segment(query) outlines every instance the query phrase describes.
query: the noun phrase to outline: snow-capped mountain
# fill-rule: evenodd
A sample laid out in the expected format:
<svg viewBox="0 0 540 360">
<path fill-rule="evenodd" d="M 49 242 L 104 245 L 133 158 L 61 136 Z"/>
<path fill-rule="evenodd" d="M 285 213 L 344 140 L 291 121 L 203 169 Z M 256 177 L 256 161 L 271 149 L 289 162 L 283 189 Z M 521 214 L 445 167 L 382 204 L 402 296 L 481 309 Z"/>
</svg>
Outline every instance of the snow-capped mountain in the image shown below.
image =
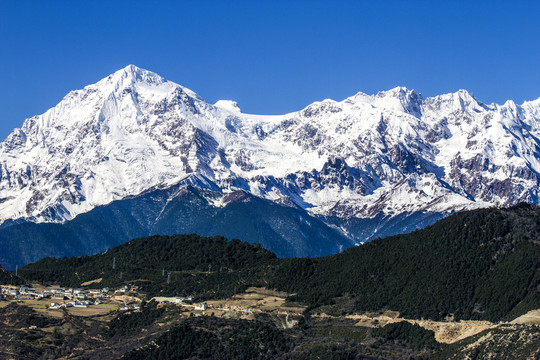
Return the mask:
<svg viewBox="0 0 540 360">
<path fill-rule="evenodd" d="M 236 102 L 223 100 L 210 105 L 194 92 L 148 71 L 130 65 L 93 85 L 71 92 L 56 106 L 45 113 L 28 119 L 0 144 L 0 220 L 5 225 L 23 222 L 64 222 L 100 206 L 155 190 L 185 184 L 223 194 L 208 200 L 217 208 L 227 205 L 227 195 L 239 190 L 281 205 L 301 209 L 342 229 L 357 240 L 373 237 L 378 228 L 374 225 L 370 234 L 358 235 L 335 220 L 390 218 L 411 214 L 446 214 L 459 210 L 521 202 L 537 203 L 540 168 L 540 99 L 519 105 L 509 100 L 503 105 L 481 103 L 465 90 L 426 99 L 414 91 L 399 87 L 373 95 L 359 93 L 340 102 L 329 100 L 314 103 L 297 112 L 276 116 L 243 114 Z"/>
</svg>

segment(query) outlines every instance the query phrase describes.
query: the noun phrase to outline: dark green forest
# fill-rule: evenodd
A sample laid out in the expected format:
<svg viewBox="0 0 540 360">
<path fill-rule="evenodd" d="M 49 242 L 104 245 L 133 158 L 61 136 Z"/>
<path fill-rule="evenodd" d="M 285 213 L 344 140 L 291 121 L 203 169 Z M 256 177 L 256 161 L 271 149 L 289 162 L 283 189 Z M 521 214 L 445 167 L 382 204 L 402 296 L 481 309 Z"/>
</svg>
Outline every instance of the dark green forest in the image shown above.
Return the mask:
<svg viewBox="0 0 540 360">
<path fill-rule="evenodd" d="M 193 234 L 170 236 L 157 236 L 135 239 L 98 255 L 70 258 L 46 258 L 20 269 L 19 275 L 29 281 L 38 281 L 44 283 L 60 283 L 65 286 L 75 287 L 86 281 L 102 278 L 100 286 L 113 287 L 128 283 L 139 285 L 150 295 L 193 296 L 198 299 L 223 298 L 245 290 L 249 284 L 253 283 L 260 273 L 261 267 L 277 259 L 275 255 L 256 244 L 252 245 L 235 239 L 228 241 L 223 237 L 217 236 L 209 238 Z"/>
<path fill-rule="evenodd" d="M 354 298 L 354 311 L 396 310 L 406 317 L 440 320 L 452 315 L 456 319 L 482 319 L 496 321 L 515 317 L 540 306 L 540 210 L 537 206 L 521 204 L 507 209 L 492 208 L 463 212 L 450 216 L 425 229 L 408 234 L 378 239 L 336 255 L 318 258 L 279 259 L 272 253 L 258 246 L 235 240 L 228 241 L 222 237 L 207 238 L 196 235 L 157 236 L 133 240 L 95 256 L 59 259 L 47 258 L 19 270 L 19 275 L 27 281 L 35 280 L 72 286 L 77 286 L 86 281 L 102 278 L 101 286 L 115 286 L 127 283 L 137 284 L 150 295 L 186 296 L 191 295 L 199 299 L 226 297 L 243 291 L 249 286 L 263 286 L 295 294 L 294 299 L 313 307 L 331 304 L 341 297 Z"/>
<path fill-rule="evenodd" d="M 135 332 L 143 327 L 151 324 L 165 312 L 165 308 L 158 308 L 156 301 L 151 301 L 149 302 L 143 302 L 141 305 L 140 311 L 136 312 L 120 313 L 109 322 L 108 334 L 111 338 L 116 335 L 125 335 L 129 333 Z"/>
<path fill-rule="evenodd" d="M 18 285 L 22 283 L 24 282 L 19 278 L 12 272 L 10 272 L 1 266 L 0 267 L 0 285 L 7 285 L 5 284 Z"/>
<path fill-rule="evenodd" d="M 349 294 L 356 298 L 356 311 L 375 311 L 383 309 L 397 310 L 407 317 L 440 320 L 452 314 L 457 319 L 483 319 L 495 321 L 514 317 L 531 309 L 540 307 L 539 287 L 540 283 L 540 213 L 538 207 L 530 205 L 520 205 L 509 209 L 484 209 L 459 213 L 442 220 L 427 228 L 408 234 L 379 239 L 333 256 L 311 259 L 284 259 L 274 273 L 269 286 L 297 294 L 297 299 L 313 306 L 330 303 L 337 297 Z"/>
<path fill-rule="evenodd" d="M 427 330 L 416 324 L 412 324 L 405 322 L 393 323 L 389 324 L 381 328 L 375 328 L 372 333 L 373 336 L 389 340 L 400 342 L 409 346 L 415 350 L 429 349 L 436 350 L 442 346 L 435 340 L 434 333 L 435 332 Z"/>
<path fill-rule="evenodd" d="M 217 360 L 226 359 L 248 360 L 253 359 L 275 359 L 289 351 L 293 344 L 292 340 L 274 326 L 257 321 L 235 320 L 202 317 L 202 318 L 189 318 L 180 325 L 173 328 L 155 340 L 153 344 L 126 354 L 121 358 L 128 360 L 149 359 L 186 359 L 190 358 L 203 359 L 213 359 Z"/>
</svg>

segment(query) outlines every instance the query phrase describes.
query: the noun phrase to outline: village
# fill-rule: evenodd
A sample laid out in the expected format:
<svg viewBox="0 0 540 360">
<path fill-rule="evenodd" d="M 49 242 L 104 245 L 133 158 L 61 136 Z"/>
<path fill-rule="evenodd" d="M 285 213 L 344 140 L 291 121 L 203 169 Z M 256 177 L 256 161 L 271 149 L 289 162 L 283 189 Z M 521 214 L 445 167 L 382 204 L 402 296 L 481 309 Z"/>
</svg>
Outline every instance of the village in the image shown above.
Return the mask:
<svg viewBox="0 0 540 360">
<path fill-rule="evenodd" d="M 86 308 L 93 305 L 99 305 L 111 300 L 116 295 L 128 292 L 133 288 L 129 284 L 117 289 L 111 289 L 106 287 L 98 289 L 66 288 L 58 287 L 45 287 L 37 284 L 31 287 L 27 286 L 0 285 L 0 301 L 8 301 L 23 302 L 31 300 L 50 303 L 44 306 L 49 309 L 56 309 L 73 307 Z"/>
<path fill-rule="evenodd" d="M 78 288 L 65 288 L 57 286 L 43 286 L 36 283 L 31 286 L 0 285 L 0 307 L 13 302 L 29 306 L 42 313 L 54 316 L 53 310 L 67 310 L 71 313 L 80 316 L 104 315 L 113 312 L 139 311 L 145 296 L 139 292 L 139 287 L 129 284 L 116 288 L 107 287 L 86 289 Z M 287 294 L 260 288 L 249 288 L 245 293 L 236 295 L 229 299 L 203 301 L 198 303 L 194 302 L 192 297 L 166 296 L 155 297 L 146 300 L 156 302 L 158 307 L 173 305 L 179 307 L 181 312 L 186 316 L 200 316 L 209 315 L 221 317 L 252 318 L 255 313 L 268 312 L 273 312 L 279 315 L 298 315 L 306 308 L 297 304 L 290 304 L 285 301 Z"/>
</svg>

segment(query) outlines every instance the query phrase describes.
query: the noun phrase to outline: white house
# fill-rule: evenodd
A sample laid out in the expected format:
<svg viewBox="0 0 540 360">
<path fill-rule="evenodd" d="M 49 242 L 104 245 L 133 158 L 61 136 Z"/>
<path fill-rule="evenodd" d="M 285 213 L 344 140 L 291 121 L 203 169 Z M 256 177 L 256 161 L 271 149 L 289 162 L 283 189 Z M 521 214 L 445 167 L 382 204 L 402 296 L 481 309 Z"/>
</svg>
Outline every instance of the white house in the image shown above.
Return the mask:
<svg viewBox="0 0 540 360">
<path fill-rule="evenodd" d="M 206 302 L 196 305 L 194 309 L 197 310 L 204 310 L 208 309 L 208 306 Z"/>
</svg>

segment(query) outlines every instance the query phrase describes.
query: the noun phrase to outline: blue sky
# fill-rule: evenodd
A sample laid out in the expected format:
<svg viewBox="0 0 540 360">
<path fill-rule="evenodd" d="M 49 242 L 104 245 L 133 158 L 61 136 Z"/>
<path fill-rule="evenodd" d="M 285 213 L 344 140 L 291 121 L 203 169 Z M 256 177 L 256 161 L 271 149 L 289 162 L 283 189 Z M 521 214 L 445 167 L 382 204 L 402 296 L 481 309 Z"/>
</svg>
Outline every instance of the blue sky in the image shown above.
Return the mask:
<svg viewBox="0 0 540 360">
<path fill-rule="evenodd" d="M 196 92 L 211 103 L 223 98 L 236 100 L 245 113 L 276 114 L 299 110 L 314 101 L 331 98 L 339 101 L 358 92 L 374 93 L 400 85 L 413 88 L 427 97 L 468 88 L 481 101 L 502 103 L 508 98 L 520 103 L 540 97 L 540 2 L 536 1 L 262 1 L 199 1 L 0 1 L 0 105 L 1 111 L 0 138 L 4 138 L 27 117 L 44 112 L 55 105 L 71 90 L 90 84 L 131 63 L 155 72 Z"/>
</svg>

